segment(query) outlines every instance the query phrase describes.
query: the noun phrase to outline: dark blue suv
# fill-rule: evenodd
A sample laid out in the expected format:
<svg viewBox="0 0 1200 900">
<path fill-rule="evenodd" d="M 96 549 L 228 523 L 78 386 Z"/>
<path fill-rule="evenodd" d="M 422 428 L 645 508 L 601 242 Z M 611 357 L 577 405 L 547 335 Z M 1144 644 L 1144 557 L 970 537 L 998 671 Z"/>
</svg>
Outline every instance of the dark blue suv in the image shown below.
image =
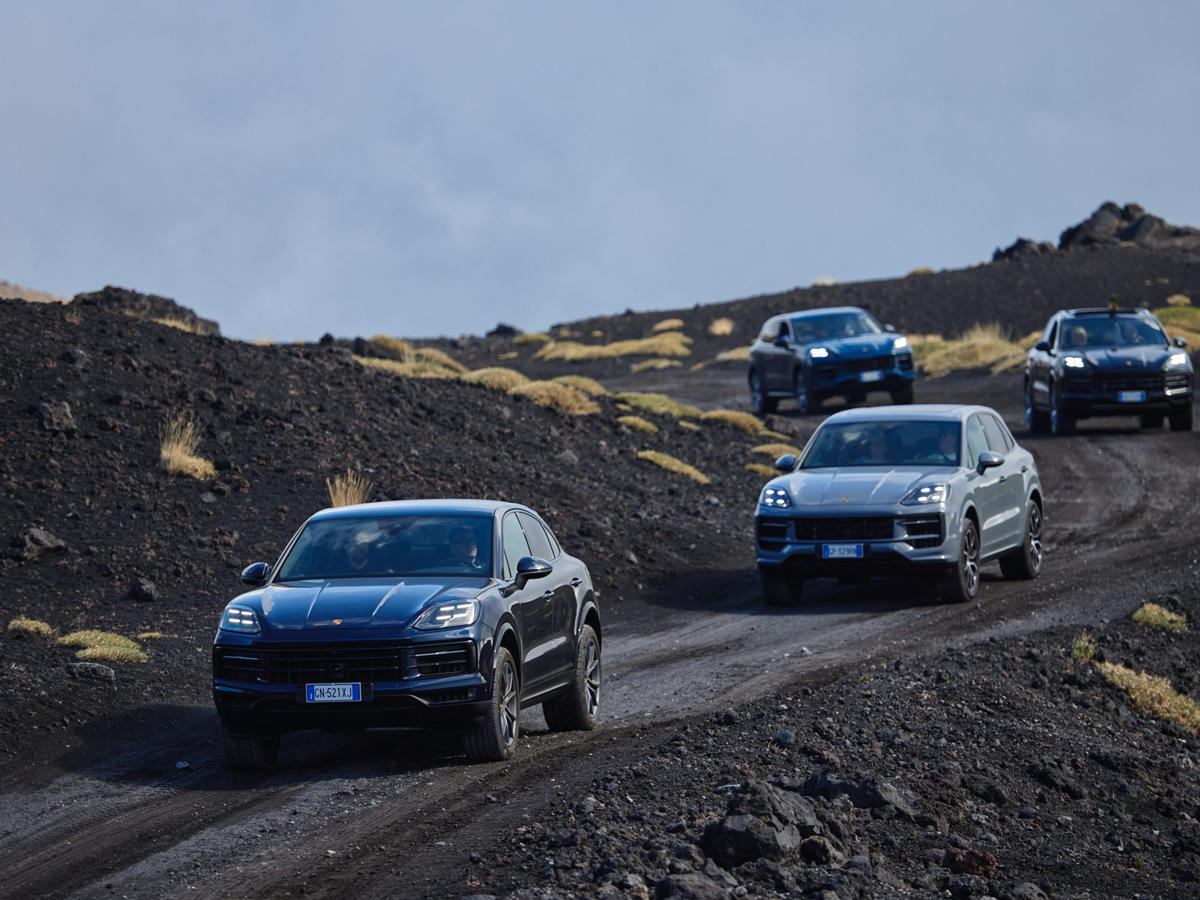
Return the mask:
<svg viewBox="0 0 1200 900">
<path fill-rule="evenodd" d="M 532 510 L 516 504 L 469 500 L 380 502 L 326 510 L 313 515 L 294 536 L 274 569 L 262 561 L 245 569 L 241 579 L 255 588 L 227 605 L 213 647 L 213 692 L 228 762 L 235 769 L 264 769 L 274 764 L 281 734 L 302 729 L 359 730 L 371 727 L 451 726 L 464 729 L 467 755 L 480 760 L 508 760 L 516 747 L 520 709 L 540 703 L 551 730 L 593 729 L 599 715 L 601 627 L 597 601 L 586 565 L 563 551 L 549 528 Z"/>
<path fill-rule="evenodd" d="M 870 391 L 888 391 L 894 404 L 912 404 L 915 373 L 912 350 L 907 339 L 889 325 L 881 326 L 870 314 L 858 307 L 839 307 L 789 313 L 768 319 L 751 349 L 748 377 L 752 406 L 758 414 L 773 413 L 780 399 L 794 399 L 801 415 L 818 411 L 824 398 L 843 396 L 850 402 L 861 402 Z"/>
</svg>

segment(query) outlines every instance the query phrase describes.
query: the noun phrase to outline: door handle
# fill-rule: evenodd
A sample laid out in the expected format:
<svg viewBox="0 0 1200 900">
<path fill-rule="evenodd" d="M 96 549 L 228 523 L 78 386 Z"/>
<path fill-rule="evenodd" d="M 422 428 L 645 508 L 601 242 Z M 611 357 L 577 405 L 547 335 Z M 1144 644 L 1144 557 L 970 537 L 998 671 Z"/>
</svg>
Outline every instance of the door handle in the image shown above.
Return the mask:
<svg viewBox="0 0 1200 900">
<path fill-rule="evenodd" d="M 546 600 L 554 598 L 554 590 L 547 590 L 541 595 L 541 599 Z"/>
<path fill-rule="evenodd" d="M 1023 465 L 1020 470 L 1023 474 L 1027 472 L 1028 471 L 1028 467 L 1027 465 Z"/>
<path fill-rule="evenodd" d="M 1002 483 L 1005 482 L 1008 476 L 1004 475 L 1003 475 L 998 478 L 998 483 Z"/>
<path fill-rule="evenodd" d="M 582 580 L 577 577 L 571 579 L 570 584 L 573 587 L 578 587 L 582 584 Z"/>
</svg>

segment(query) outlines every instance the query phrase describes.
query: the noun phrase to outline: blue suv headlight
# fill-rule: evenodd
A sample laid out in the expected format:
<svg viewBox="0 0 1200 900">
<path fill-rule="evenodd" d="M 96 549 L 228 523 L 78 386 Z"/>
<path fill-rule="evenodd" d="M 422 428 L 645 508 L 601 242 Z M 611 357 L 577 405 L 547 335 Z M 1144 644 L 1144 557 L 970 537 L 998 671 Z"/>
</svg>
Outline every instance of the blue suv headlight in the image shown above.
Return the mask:
<svg viewBox="0 0 1200 900">
<path fill-rule="evenodd" d="M 224 612 L 220 626 L 221 630 L 233 632 L 256 634 L 262 630 L 255 612 L 250 609 L 230 606 Z"/>
<path fill-rule="evenodd" d="M 433 606 L 426 610 L 416 621 L 413 627 L 422 630 L 432 630 L 446 628 L 468 626 L 474 624 L 479 615 L 480 605 L 477 600 L 466 600 L 439 604 Z"/>
<path fill-rule="evenodd" d="M 784 488 L 778 488 L 768 487 L 764 489 L 760 502 L 762 505 L 774 508 L 785 508 L 791 506 L 790 497 Z"/>
</svg>

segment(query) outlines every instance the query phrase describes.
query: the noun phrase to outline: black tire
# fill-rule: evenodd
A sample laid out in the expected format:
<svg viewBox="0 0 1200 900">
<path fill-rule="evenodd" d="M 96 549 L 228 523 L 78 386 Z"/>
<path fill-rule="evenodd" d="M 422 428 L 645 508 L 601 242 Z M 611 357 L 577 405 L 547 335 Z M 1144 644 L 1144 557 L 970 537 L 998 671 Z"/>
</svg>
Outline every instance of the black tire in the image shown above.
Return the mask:
<svg viewBox="0 0 1200 900">
<path fill-rule="evenodd" d="M 795 607 L 801 602 L 803 591 L 803 581 L 799 579 L 780 578 L 768 576 L 760 571 L 760 578 L 763 596 L 767 606 L 774 607 Z"/>
<path fill-rule="evenodd" d="M 1140 415 L 1140 428 L 1146 430 L 1150 430 L 1161 429 L 1165 418 L 1163 414 L 1159 413 L 1149 413 Z"/>
<path fill-rule="evenodd" d="M 238 771 L 265 771 L 274 767 L 278 754 L 280 739 L 279 735 L 263 734 L 243 734 L 231 732 L 226 724 L 222 723 L 222 743 L 227 763 L 231 769 Z"/>
<path fill-rule="evenodd" d="M 502 646 L 496 650 L 491 701 L 484 719 L 474 730 L 467 732 L 464 738 L 465 751 L 470 759 L 481 762 L 498 762 L 510 759 L 514 754 L 519 736 L 520 686 L 516 664 L 508 649 Z"/>
<path fill-rule="evenodd" d="M 803 369 L 796 369 L 793 380 L 793 394 L 796 402 L 797 412 L 801 415 L 814 414 L 820 412 L 822 404 L 821 398 L 815 396 L 809 391 L 805 374 Z"/>
<path fill-rule="evenodd" d="M 1194 405 L 1190 403 L 1185 407 L 1171 413 L 1169 418 L 1170 428 L 1171 432 L 1192 432 L 1194 425 Z"/>
<path fill-rule="evenodd" d="M 979 566 L 979 534 L 975 522 L 969 518 L 965 518 L 960 542 L 959 558 L 953 569 L 944 576 L 941 586 L 941 596 L 946 600 L 960 603 L 972 601 L 978 593 L 980 579 Z"/>
<path fill-rule="evenodd" d="M 1075 420 L 1063 406 L 1063 402 L 1055 386 L 1051 386 L 1050 393 L 1051 397 L 1050 428 L 1052 434 L 1057 437 L 1069 436 L 1075 432 Z"/>
<path fill-rule="evenodd" d="M 1049 414 L 1043 410 L 1038 410 L 1034 404 L 1031 383 L 1026 380 L 1025 389 L 1025 419 L 1027 430 L 1033 434 L 1044 434 L 1050 431 L 1051 422 Z"/>
<path fill-rule="evenodd" d="M 1009 580 L 1032 580 L 1039 575 L 1044 557 L 1044 552 L 1042 540 L 1043 518 L 1042 510 L 1032 498 L 1027 503 L 1027 512 L 1025 522 L 1025 538 L 1020 547 L 1000 558 L 1000 566 L 1003 577 Z"/>
<path fill-rule="evenodd" d="M 757 414 L 764 415 L 774 413 L 777 407 L 777 399 L 768 396 L 764 391 L 759 373 L 755 370 L 751 370 L 748 379 L 752 407 Z"/>
<path fill-rule="evenodd" d="M 909 405 L 913 403 L 914 399 L 914 388 L 912 384 L 908 384 L 902 388 L 891 392 L 891 397 L 893 405 Z"/>
<path fill-rule="evenodd" d="M 543 713 L 547 724 L 551 731 L 590 731 L 596 727 L 599 715 L 602 671 L 599 640 L 592 627 L 585 625 L 580 635 L 575 668 L 575 676 L 570 690 L 565 696 L 542 703 Z"/>
</svg>

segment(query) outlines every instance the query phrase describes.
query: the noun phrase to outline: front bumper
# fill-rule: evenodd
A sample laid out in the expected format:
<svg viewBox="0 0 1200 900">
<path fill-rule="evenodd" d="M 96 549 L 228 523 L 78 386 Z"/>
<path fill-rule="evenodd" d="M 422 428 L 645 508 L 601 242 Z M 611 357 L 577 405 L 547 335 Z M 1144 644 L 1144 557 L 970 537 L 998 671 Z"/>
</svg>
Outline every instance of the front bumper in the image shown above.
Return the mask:
<svg viewBox="0 0 1200 900">
<path fill-rule="evenodd" d="M 834 359 L 814 362 L 811 369 L 810 391 L 815 395 L 843 395 L 864 394 L 871 391 L 889 391 L 901 389 L 912 383 L 916 377 L 912 354 L 903 353 L 859 359 Z"/>
<path fill-rule="evenodd" d="M 804 579 L 826 577 L 936 576 L 957 563 L 959 550 L 956 538 L 950 538 L 944 510 L 935 509 L 899 512 L 885 511 L 839 516 L 802 514 L 782 515 L 777 511 L 756 515 L 755 533 L 757 563 L 764 577 Z M 826 558 L 824 547 L 862 545 L 862 558 Z"/>
<path fill-rule="evenodd" d="M 316 728 L 349 729 L 471 724 L 487 713 L 491 692 L 492 645 L 490 635 L 482 641 L 466 635 L 423 634 L 415 638 L 392 640 L 255 641 L 221 632 L 213 651 L 213 698 L 218 714 L 231 730 L 247 733 L 279 733 Z M 337 684 L 359 683 L 359 702 L 307 702 L 307 684 Z"/>
<path fill-rule="evenodd" d="M 1119 372 L 1094 372 L 1084 375 L 1069 375 L 1064 379 L 1062 391 L 1063 408 L 1074 418 L 1115 415 L 1165 414 L 1190 406 L 1193 402 L 1193 374 L 1188 372 L 1127 375 Z M 1138 395 L 1143 399 L 1130 399 Z"/>
</svg>

